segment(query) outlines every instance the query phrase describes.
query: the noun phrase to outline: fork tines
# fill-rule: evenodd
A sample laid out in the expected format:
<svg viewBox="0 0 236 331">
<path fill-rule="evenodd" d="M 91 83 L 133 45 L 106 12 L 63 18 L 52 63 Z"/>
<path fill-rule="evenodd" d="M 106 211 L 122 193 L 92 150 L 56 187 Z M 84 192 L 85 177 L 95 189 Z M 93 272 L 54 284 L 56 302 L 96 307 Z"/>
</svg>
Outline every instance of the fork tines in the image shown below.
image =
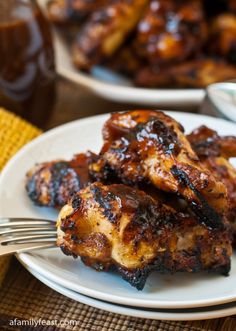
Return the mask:
<svg viewBox="0 0 236 331">
<path fill-rule="evenodd" d="M 55 246 L 57 233 L 56 230 L 56 222 L 49 220 L 33 219 L 27 218 L 0 218 L 0 256 L 33 249 L 44 248 Z"/>
<path fill-rule="evenodd" d="M 34 226 L 44 225 L 45 226 L 50 226 L 55 227 L 55 221 L 51 220 L 34 219 L 30 218 L 0 218 L 0 228 L 9 227 L 24 227 L 29 225 Z"/>
</svg>

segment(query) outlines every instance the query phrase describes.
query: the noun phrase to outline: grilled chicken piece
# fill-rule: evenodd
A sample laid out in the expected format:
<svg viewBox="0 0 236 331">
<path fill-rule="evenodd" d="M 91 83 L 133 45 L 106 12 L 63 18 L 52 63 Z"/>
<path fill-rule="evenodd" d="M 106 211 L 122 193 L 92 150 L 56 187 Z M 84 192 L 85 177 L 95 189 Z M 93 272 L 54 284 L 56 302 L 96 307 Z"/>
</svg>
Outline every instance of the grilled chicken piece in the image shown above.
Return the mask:
<svg viewBox="0 0 236 331">
<path fill-rule="evenodd" d="M 97 10 L 104 5 L 108 3 L 108 0 L 49 0 L 47 4 L 48 16 L 51 21 L 56 24 L 65 24 L 82 23 L 88 16 L 92 14 L 94 10 Z"/>
<path fill-rule="evenodd" d="M 202 126 L 194 130 L 191 134 L 190 133 L 187 137 L 191 144 L 194 150 L 200 159 L 202 163 L 218 180 L 223 182 L 227 189 L 228 196 L 229 202 L 229 218 L 235 238 L 236 240 L 236 170 L 229 161 L 228 159 L 232 157 L 236 157 L 236 137 L 231 136 L 227 136 L 223 137 L 219 136 L 216 131 L 210 129 L 205 126 Z"/>
<path fill-rule="evenodd" d="M 103 64 L 108 67 L 112 70 L 119 73 L 124 75 L 130 78 L 133 78 L 136 74 L 143 66 L 144 65 L 143 61 L 144 60 L 139 57 L 138 57 L 137 53 L 133 44 L 133 37 L 127 41 L 125 46 L 124 44 L 116 53 L 113 57 L 107 60 L 107 61 Z"/>
<path fill-rule="evenodd" d="M 90 163 L 96 159 L 96 155 L 90 152 L 76 155 L 71 161 L 59 161 L 47 162 L 37 165 L 27 173 L 27 180 L 26 189 L 29 197 L 35 204 L 41 206 L 56 207 L 56 208 L 64 206 L 73 193 L 77 192 L 82 188 L 86 187 L 92 180 L 89 174 L 88 167 Z"/>
<path fill-rule="evenodd" d="M 161 87 L 202 88 L 207 86 L 212 83 L 236 78 L 236 67 L 227 63 L 223 60 L 210 58 L 203 58 L 184 62 L 186 63 L 176 64 L 168 67 L 154 66 L 145 67 L 138 72 L 135 79 L 136 84 L 140 86 L 151 87 Z"/>
<path fill-rule="evenodd" d="M 236 136 L 219 136 L 217 132 L 203 125 L 202 125 L 187 136 L 187 138 L 190 142 L 192 147 L 199 157 L 218 156 L 224 157 L 226 159 L 236 157 Z"/>
<path fill-rule="evenodd" d="M 146 14 L 139 23 L 136 43 L 137 51 L 140 55 L 148 60 L 152 64 L 180 62 L 184 60 L 193 54 L 196 54 L 201 49 L 207 38 L 207 25 L 205 19 L 201 1 L 197 0 L 190 1 L 188 0 L 177 1 L 173 0 L 151 0 Z"/>
<path fill-rule="evenodd" d="M 147 0 L 113 0 L 110 4 L 93 13 L 91 17 L 80 32 L 75 42 L 72 55 L 74 64 L 80 69 L 89 70 L 93 64 L 99 63 L 113 55 L 124 42 L 126 38 L 134 29 L 143 12 L 149 1 Z"/>
<path fill-rule="evenodd" d="M 99 181 L 116 176 L 124 183 L 134 185 L 140 183 L 150 183 L 159 189 L 177 194 L 186 200 L 190 207 L 203 223 L 213 228 L 218 228 L 222 227 L 222 220 L 228 208 L 228 204 L 225 186 L 212 175 L 207 169 L 203 167 L 199 159 L 196 154 L 192 149 L 189 142 L 185 136 L 183 127 L 173 119 L 161 112 L 140 110 L 123 113 L 112 114 L 110 118 L 105 124 L 103 131 L 103 135 L 105 142 L 98 161 L 90 165 L 90 169 L 93 176 Z"/>
<path fill-rule="evenodd" d="M 140 290 L 144 287 L 147 277 L 153 269 L 162 273 L 189 272 L 198 272 L 204 270 L 228 274 L 230 267 L 231 244 L 226 225 L 223 230 L 211 230 L 192 217 L 177 212 L 173 209 L 158 202 L 143 192 L 124 185 L 115 185 L 105 186 L 100 183 L 94 183 L 73 196 L 69 203 L 61 210 L 57 224 L 58 230 L 58 238 L 57 243 L 66 255 L 79 256 L 85 264 L 99 271 L 106 270 L 114 266 L 126 281 Z"/>
<path fill-rule="evenodd" d="M 138 70 L 135 75 L 134 78 L 135 85 L 142 87 L 148 87 L 152 88 L 156 87 L 161 88 L 167 88 L 165 87 L 172 88 L 177 87 L 178 85 L 177 81 L 178 77 L 176 77 L 171 74 L 171 70 L 175 67 L 178 67 L 182 65 L 177 63 L 174 67 L 170 66 L 152 65 L 147 66 L 145 65 Z"/>
<path fill-rule="evenodd" d="M 220 15 L 213 19 L 212 23 L 210 25 L 210 33 L 209 48 L 212 54 L 217 54 L 225 58 L 236 65 L 236 15 L 229 13 L 225 13 Z"/>
</svg>

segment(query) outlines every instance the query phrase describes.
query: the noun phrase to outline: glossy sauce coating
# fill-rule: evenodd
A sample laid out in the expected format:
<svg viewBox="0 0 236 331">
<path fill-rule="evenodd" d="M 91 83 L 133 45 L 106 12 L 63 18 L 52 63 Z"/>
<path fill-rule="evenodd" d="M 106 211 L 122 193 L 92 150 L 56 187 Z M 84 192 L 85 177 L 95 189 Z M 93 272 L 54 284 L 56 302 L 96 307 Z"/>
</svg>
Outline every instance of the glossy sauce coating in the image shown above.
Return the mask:
<svg viewBox="0 0 236 331">
<path fill-rule="evenodd" d="M 195 272 L 202 270 L 208 270 L 227 274 L 230 267 L 230 261 L 229 257 L 231 253 L 230 238 L 227 230 L 210 230 L 188 214 L 183 214 L 165 205 L 161 201 L 152 199 L 149 195 L 139 190 L 123 185 L 112 185 L 106 186 L 100 183 L 93 183 L 76 194 L 61 211 L 57 222 L 58 230 L 58 237 L 57 244 L 66 255 L 79 256 L 85 264 L 99 271 L 105 271 L 114 266 L 124 279 L 141 291 L 144 286 L 147 278 L 151 271 L 155 270 L 161 273 L 173 273 L 181 271 Z"/>
<path fill-rule="evenodd" d="M 104 144 L 101 150 L 99 158 L 97 162 L 91 164 L 90 168 L 93 176 L 98 180 L 109 180 L 109 176 L 115 176 L 122 182 L 129 185 L 151 184 L 159 190 L 171 193 L 177 194 L 187 201 L 190 207 L 198 217 L 199 219 L 210 227 L 222 227 L 222 221 L 225 216 L 227 205 L 226 187 L 219 181 L 215 179 L 207 169 L 202 166 L 199 159 L 184 134 L 183 127 L 172 118 L 161 112 L 144 110 L 137 110 L 128 112 L 112 114 L 110 118 L 105 124 L 103 130 Z"/>
<path fill-rule="evenodd" d="M 137 47 L 138 53 L 145 57 L 151 63 L 179 62 L 198 52 L 205 41 L 207 36 L 207 29 L 203 9 L 200 1 L 193 1 L 183 0 L 179 1 L 169 0 L 152 0 L 150 3 L 149 8 L 145 16 L 138 24 Z"/>
</svg>

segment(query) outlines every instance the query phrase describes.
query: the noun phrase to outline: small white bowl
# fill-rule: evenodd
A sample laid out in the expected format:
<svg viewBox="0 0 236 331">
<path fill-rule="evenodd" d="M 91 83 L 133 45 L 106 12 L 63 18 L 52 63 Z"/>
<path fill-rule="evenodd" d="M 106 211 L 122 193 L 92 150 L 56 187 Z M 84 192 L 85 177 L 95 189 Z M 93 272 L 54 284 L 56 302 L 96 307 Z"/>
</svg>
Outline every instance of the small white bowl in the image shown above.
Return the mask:
<svg viewBox="0 0 236 331">
<path fill-rule="evenodd" d="M 207 95 L 210 101 L 213 105 L 220 116 L 230 120 L 236 122 L 236 83 L 232 82 L 225 82 L 221 83 L 217 83 L 209 85 L 207 89 Z"/>
</svg>

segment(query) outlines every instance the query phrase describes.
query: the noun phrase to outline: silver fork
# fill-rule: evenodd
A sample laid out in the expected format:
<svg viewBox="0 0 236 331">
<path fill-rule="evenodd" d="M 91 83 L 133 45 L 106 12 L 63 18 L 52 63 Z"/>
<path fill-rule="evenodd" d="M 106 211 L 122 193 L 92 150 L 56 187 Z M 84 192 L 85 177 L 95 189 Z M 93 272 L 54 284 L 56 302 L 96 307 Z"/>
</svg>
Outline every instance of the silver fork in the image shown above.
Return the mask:
<svg viewBox="0 0 236 331">
<path fill-rule="evenodd" d="M 0 256 L 23 252 L 36 249 L 47 248 L 52 247 L 56 245 L 56 222 L 49 220 L 36 219 L 30 218 L 0 218 Z"/>
</svg>

